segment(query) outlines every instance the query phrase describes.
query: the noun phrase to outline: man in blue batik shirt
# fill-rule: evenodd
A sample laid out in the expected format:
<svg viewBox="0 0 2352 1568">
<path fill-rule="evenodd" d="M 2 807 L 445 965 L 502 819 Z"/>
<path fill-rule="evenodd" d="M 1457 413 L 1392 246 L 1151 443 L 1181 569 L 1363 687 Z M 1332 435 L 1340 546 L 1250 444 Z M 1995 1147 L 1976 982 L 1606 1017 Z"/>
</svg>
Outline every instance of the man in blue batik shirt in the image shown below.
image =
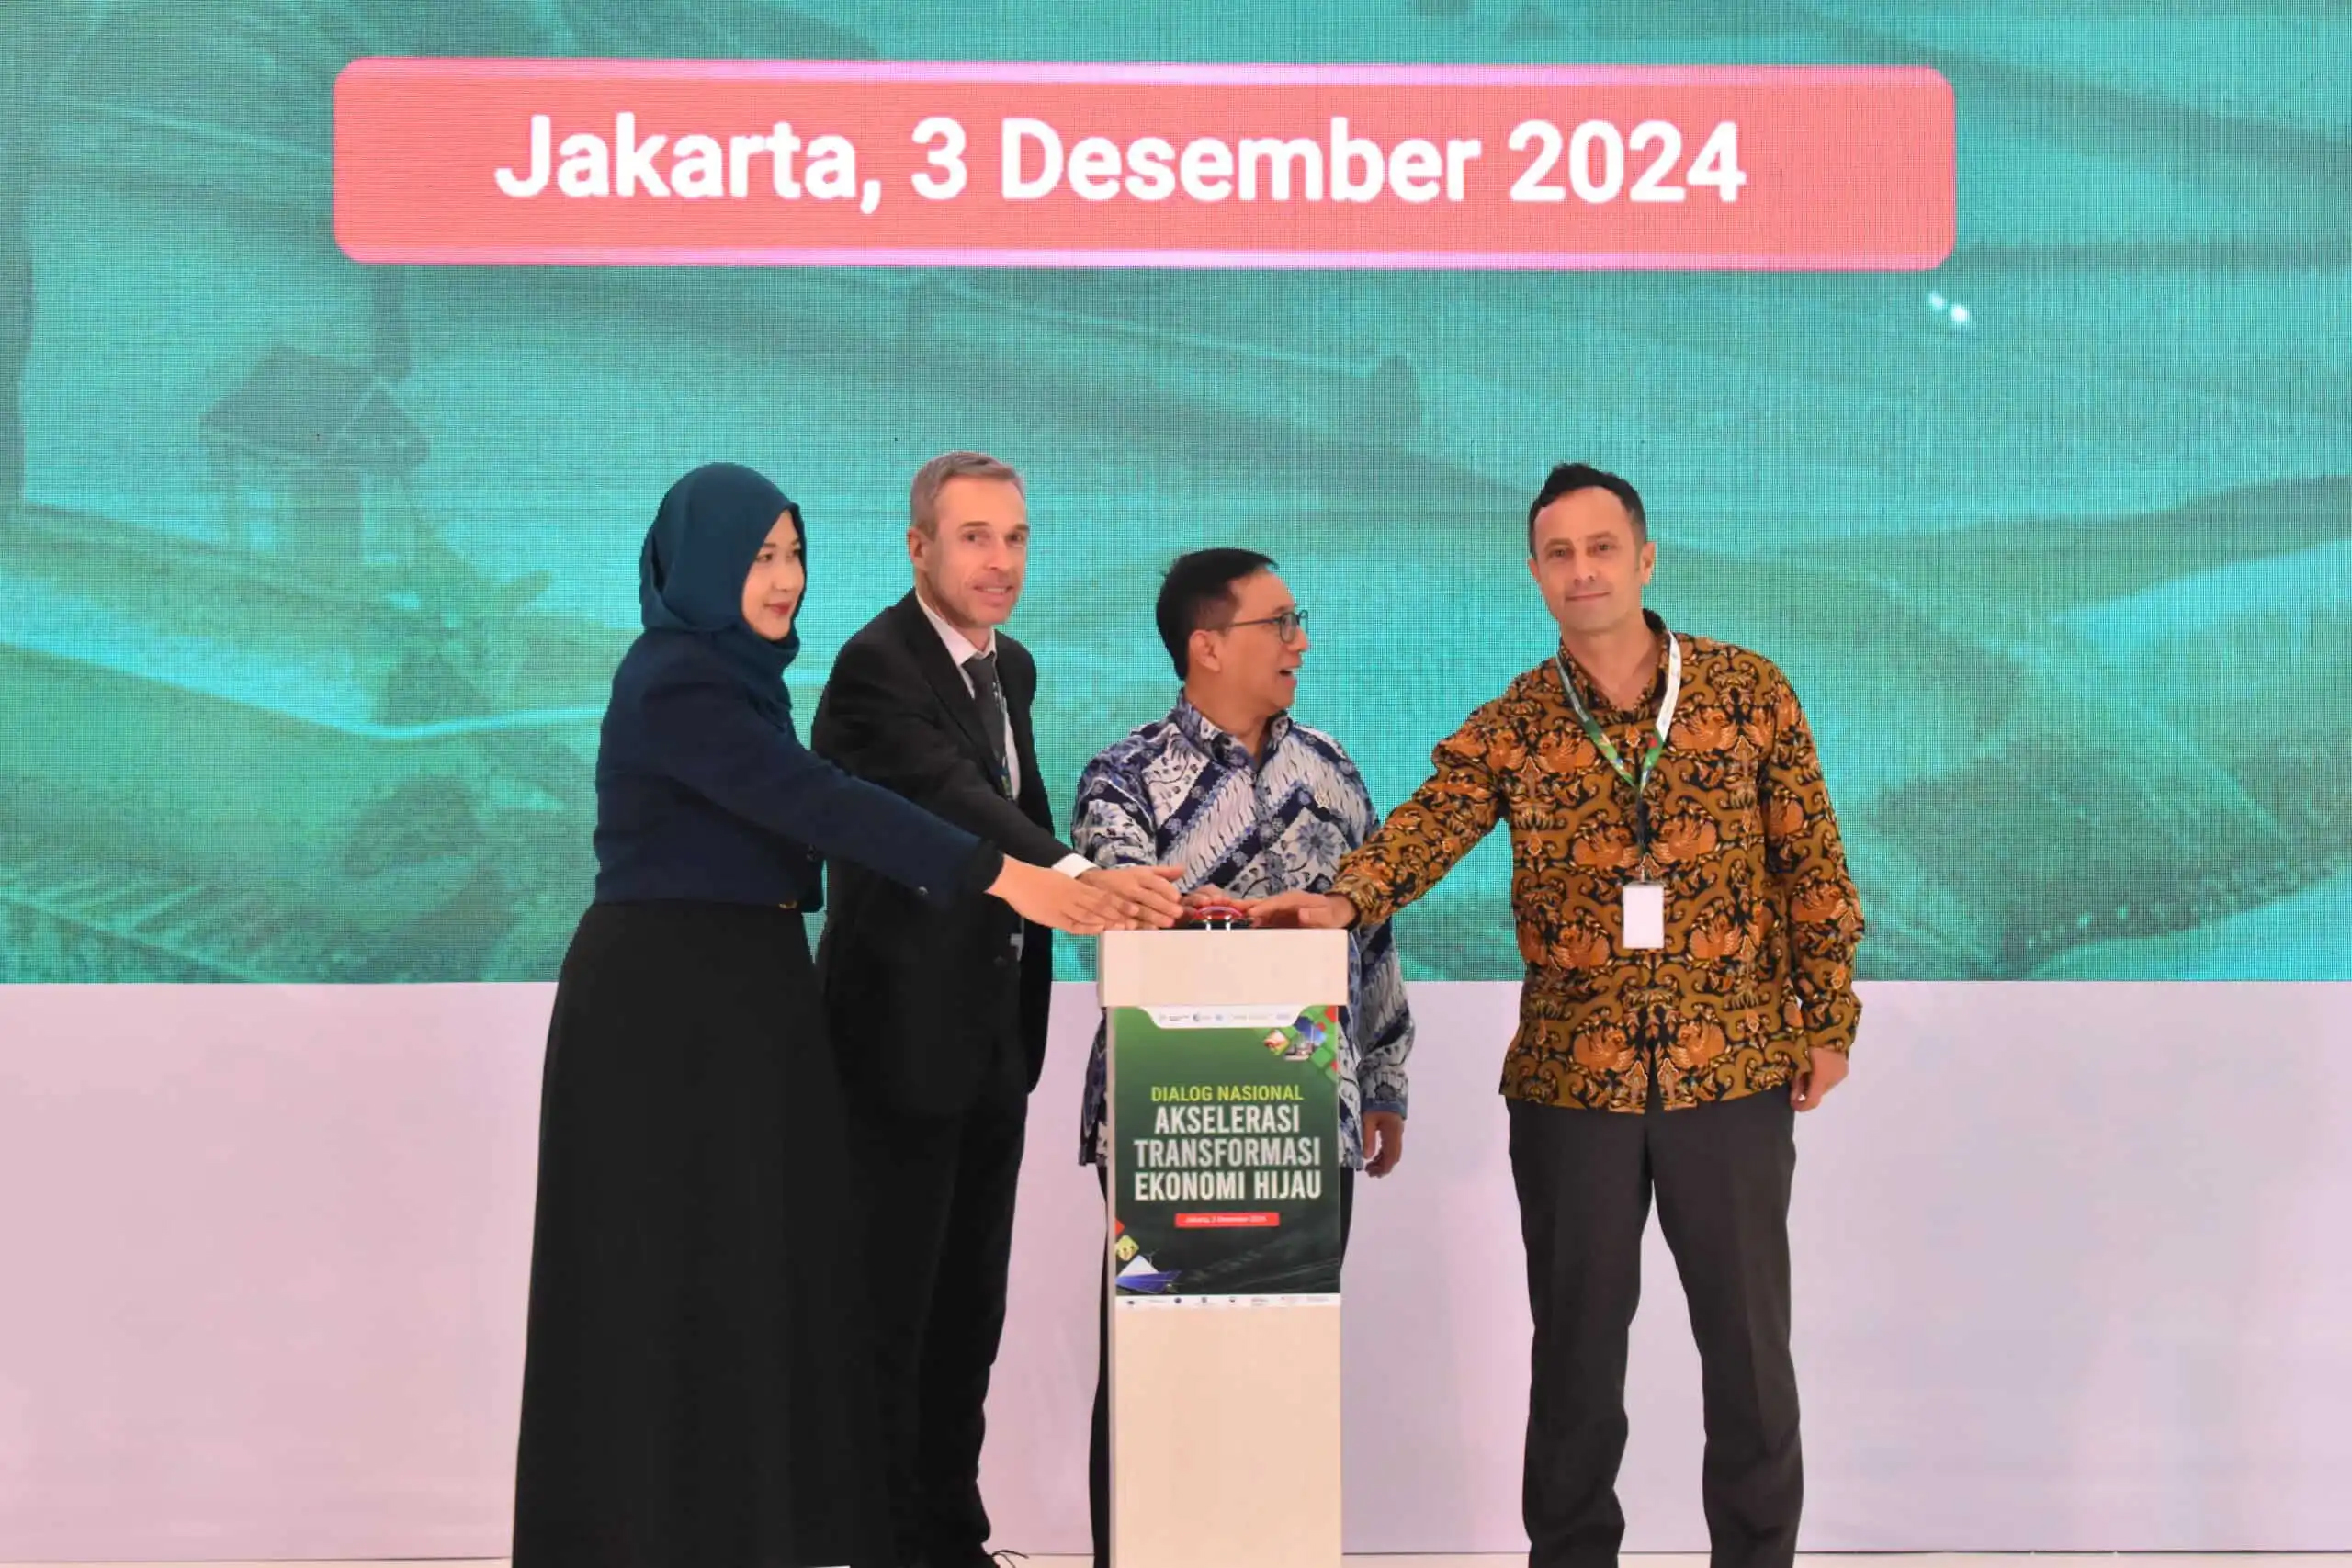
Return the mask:
<svg viewBox="0 0 2352 1568">
<path fill-rule="evenodd" d="M 1303 614 L 1265 555 L 1226 547 L 1185 554 L 1170 567 L 1157 601 L 1157 626 L 1184 687 L 1173 712 L 1136 729 L 1096 757 L 1080 776 L 1071 844 L 1099 867 L 1179 865 L 1188 903 L 1329 889 L 1340 858 L 1368 837 L 1380 820 L 1356 767 L 1335 739 L 1290 719 L 1299 668 L 1309 647 Z M 1402 1153 L 1412 1025 L 1391 930 L 1385 925 L 1351 931 L 1350 995 L 1339 1047 L 1342 1235 L 1351 1209 L 1353 1168 L 1377 1178 L 1394 1168 Z M 1107 1401 L 1098 1378 L 1089 1480 L 1098 1568 L 1107 1565 Z M 1099 1029 L 1088 1068 L 1080 1158 L 1100 1166 L 1105 1158 L 1105 1043 Z"/>
</svg>

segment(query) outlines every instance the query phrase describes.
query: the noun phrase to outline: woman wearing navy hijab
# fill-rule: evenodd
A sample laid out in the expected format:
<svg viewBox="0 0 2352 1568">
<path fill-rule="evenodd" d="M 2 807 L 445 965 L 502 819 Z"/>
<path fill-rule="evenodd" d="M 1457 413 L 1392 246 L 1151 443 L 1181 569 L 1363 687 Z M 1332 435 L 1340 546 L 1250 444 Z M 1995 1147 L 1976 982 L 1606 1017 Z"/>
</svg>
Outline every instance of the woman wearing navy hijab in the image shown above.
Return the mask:
<svg viewBox="0 0 2352 1568">
<path fill-rule="evenodd" d="M 597 757 L 596 891 L 560 969 L 546 1058 L 514 1552 L 516 1568 L 774 1568 L 880 1562 L 880 1501 L 869 1441 L 870 1414 L 840 1100 L 802 924 L 820 899 L 819 856 L 848 858 L 941 899 L 985 888 L 1035 921 L 1095 931 L 1128 918 L 1116 899 L 1054 872 L 1016 862 L 888 792 L 845 776 L 798 745 L 782 675 L 800 646 L 793 626 L 806 582 L 799 511 L 752 469 L 716 464 L 686 475 L 666 495 L 640 557 L 641 633 L 616 671 Z"/>
</svg>

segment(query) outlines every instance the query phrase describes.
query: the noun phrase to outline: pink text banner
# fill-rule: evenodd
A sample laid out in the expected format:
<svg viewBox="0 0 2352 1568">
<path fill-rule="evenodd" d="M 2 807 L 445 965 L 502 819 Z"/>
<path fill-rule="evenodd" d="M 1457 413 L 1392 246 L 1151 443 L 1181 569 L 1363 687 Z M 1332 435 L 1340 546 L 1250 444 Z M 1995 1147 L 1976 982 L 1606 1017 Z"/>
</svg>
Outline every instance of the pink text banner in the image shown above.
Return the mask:
<svg viewBox="0 0 2352 1568">
<path fill-rule="evenodd" d="M 1364 67 L 361 59 L 344 70 L 335 89 L 334 223 L 341 248 L 358 262 L 430 265 L 728 265 L 1625 269 L 1912 270 L 1936 266 L 1951 253 L 1955 234 L 1954 102 L 1949 82 L 1927 68 Z"/>
</svg>

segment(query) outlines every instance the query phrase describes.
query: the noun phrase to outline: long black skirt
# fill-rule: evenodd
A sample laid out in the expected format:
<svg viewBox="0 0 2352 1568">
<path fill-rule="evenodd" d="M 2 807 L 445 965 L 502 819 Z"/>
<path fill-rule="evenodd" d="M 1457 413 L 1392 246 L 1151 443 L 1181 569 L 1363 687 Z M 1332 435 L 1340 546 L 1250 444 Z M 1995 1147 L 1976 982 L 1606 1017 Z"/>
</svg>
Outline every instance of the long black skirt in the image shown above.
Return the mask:
<svg viewBox="0 0 2352 1568">
<path fill-rule="evenodd" d="M 822 1025 L 801 917 L 777 908 L 696 902 L 594 905 L 582 920 L 560 972 L 546 1060 L 513 1558 L 517 1568 L 820 1568 L 880 1562 L 883 1513 L 840 1087 Z"/>
</svg>

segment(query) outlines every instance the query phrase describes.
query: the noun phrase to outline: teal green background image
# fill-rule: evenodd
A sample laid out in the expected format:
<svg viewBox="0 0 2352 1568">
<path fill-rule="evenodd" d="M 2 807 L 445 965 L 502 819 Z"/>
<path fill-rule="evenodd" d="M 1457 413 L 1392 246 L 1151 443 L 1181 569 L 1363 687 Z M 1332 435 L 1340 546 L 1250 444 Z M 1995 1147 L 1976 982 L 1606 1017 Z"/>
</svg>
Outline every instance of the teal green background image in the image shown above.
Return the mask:
<svg viewBox="0 0 2352 1568">
<path fill-rule="evenodd" d="M 2352 978 L 2352 12 L 2335 5 L 1408 0 L 1142 6 L 826 5 L 822 17 L 751 0 L 473 0 L 451 6 L 285 0 L 43 1 L 0 9 L 0 977 L 17 982 L 548 979 L 591 886 L 594 721 L 635 622 L 634 557 L 661 491 L 692 464 L 724 457 L 762 467 L 807 509 L 813 582 L 793 689 L 805 724 L 833 648 L 904 587 L 905 485 L 925 457 L 973 446 L 1025 470 L 1035 531 L 1029 588 L 1013 626 L 1040 660 L 1039 749 L 1060 818 L 1084 760 L 1174 697 L 1149 615 L 1159 570 L 1182 548 L 1233 543 L 1271 552 L 1314 620 L 1298 714 L 1350 746 L 1384 808 L 1420 781 L 1431 746 L 1554 641 L 1523 566 L 1523 508 L 1551 462 L 1585 457 L 1642 486 L 1661 550 L 1652 600 L 1675 626 L 1752 645 L 1786 668 L 1812 715 L 1871 926 L 1861 971 L 1876 978 Z M 331 84 L 349 59 L 374 54 L 1932 65 L 1959 105 L 1959 245 L 1928 274 L 1544 274 L 366 268 L 331 238 Z M 1399 925 L 1410 976 L 1516 979 L 1502 848 L 1491 841 Z"/>
</svg>

